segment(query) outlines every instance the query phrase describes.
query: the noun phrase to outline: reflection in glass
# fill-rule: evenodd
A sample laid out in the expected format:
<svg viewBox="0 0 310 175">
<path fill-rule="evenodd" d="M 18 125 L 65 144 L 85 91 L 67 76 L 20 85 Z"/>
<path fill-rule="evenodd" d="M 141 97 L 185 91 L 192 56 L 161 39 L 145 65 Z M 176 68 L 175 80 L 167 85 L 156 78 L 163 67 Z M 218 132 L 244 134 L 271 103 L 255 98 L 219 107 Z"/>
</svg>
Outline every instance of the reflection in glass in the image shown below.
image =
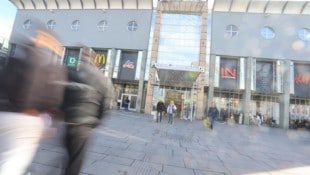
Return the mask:
<svg viewBox="0 0 310 175">
<path fill-rule="evenodd" d="M 198 62 L 199 58 L 200 47 L 201 19 L 201 15 L 177 14 L 163 14 L 161 24 L 159 45 L 157 62 L 160 64 L 165 64 L 180 65 L 189 66 L 194 64 Z"/>
<path fill-rule="evenodd" d="M 298 32 L 298 35 L 301 40 L 306 41 L 310 41 L 310 30 L 306 28 L 302 28 L 304 29 L 300 29 Z"/>
<path fill-rule="evenodd" d="M 270 27 L 263 27 L 261 30 L 261 36 L 266 39 L 273 39 L 275 37 L 275 33 L 273 29 Z"/>
</svg>

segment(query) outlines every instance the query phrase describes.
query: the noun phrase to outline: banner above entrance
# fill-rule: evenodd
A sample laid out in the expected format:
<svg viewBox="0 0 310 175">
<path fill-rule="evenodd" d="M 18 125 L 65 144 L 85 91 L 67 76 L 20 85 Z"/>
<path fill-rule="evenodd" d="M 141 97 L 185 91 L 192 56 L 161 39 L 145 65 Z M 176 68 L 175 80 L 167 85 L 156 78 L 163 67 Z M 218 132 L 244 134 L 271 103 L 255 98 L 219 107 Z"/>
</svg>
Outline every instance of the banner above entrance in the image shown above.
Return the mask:
<svg viewBox="0 0 310 175">
<path fill-rule="evenodd" d="M 170 65 L 160 64 L 153 64 L 153 69 L 154 67 L 157 71 L 157 76 L 159 80 L 159 85 L 168 86 L 181 87 L 192 88 L 196 80 L 200 73 L 204 72 L 204 68 L 199 66 L 189 66 L 191 67 L 185 66 L 179 66 L 168 64 Z"/>
</svg>

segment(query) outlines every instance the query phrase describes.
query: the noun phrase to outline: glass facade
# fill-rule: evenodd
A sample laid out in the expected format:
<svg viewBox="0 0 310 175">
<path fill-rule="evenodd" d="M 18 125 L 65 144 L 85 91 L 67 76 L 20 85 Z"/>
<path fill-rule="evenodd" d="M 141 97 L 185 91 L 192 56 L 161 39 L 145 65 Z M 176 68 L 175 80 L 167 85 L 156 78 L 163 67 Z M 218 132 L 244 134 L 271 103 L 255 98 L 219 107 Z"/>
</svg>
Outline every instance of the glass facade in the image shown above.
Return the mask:
<svg viewBox="0 0 310 175">
<path fill-rule="evenodd" d="M 157 63 L 161 64 L 182 65 L 186 65 L 186 66 L 198 64 L 199 58 L 200 49 L 201 21 L 202 20 L 200 15 L 178 14 L 170 14 L 166 13 L 162 15 L 161 21 L 160 36 Z"/>
</svg>

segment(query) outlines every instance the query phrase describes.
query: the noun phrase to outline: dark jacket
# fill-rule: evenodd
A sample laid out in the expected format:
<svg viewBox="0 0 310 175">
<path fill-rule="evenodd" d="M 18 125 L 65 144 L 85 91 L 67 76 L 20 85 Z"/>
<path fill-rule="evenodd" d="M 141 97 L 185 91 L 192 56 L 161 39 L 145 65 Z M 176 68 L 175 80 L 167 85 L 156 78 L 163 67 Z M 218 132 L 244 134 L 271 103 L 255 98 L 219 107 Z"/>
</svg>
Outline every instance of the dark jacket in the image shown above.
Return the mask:
<svg viewBox="0 0 310 175">
<path fill-rule="evenodd" d="M 161 101 L 160 100 L 157 104 L 157 110 L 158 112 L 162 112 L 165 111 L 165 106 L 163 102 Z"/>
<path fill-rule="evenodd" d="M 112 100 L 114 96 L 113 93 L 114 92 L 112 82 L 93 66 L 85 62 L 80 62 L 78 70 L 68 70 L 68 78 L 69 82 L 66 86 L 65 95 L 63 106 L 63 109 L 66 115 L 65 120 L 68 124 L 83 124 L 90 125 L 94 127 L 98 124 L 103 115 L 103 112 L 111 108 Z"/>
<path fill-rule="evenodd" d="M 217 108 L 215 107 L 210 107 L 208 110 L 207 116 L 210 118 L 214 118 L 213 119 L 217 117 L 218 117 L 219 112 Z"/>
</svg>

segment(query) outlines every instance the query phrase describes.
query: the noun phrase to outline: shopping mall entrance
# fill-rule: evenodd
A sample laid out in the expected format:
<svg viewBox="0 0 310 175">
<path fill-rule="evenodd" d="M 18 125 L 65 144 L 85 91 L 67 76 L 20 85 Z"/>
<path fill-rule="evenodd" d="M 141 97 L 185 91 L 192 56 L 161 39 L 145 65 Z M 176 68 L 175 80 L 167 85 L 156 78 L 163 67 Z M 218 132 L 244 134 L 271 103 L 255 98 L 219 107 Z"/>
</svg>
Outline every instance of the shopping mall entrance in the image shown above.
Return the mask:
<svg viewBox="0 0 310 175">
<path fill-rule="evenodd" d="M 156 105 L 158 101 L 163 100 L 166 106 L 169 106 L 170 101 L 174 101 L 177 108 L 176 118 L 194 120 L 196 115 L 197 93 L 197 78 L 200 73 L 204 71 L 204 69 L 199 67 L 174 67 L 170 65 L 163 65 L 155 64 L 154 67 L 156 70 L 155 80 L 153 94 L 153 111 L 156 111 Z"/>
</svg>

